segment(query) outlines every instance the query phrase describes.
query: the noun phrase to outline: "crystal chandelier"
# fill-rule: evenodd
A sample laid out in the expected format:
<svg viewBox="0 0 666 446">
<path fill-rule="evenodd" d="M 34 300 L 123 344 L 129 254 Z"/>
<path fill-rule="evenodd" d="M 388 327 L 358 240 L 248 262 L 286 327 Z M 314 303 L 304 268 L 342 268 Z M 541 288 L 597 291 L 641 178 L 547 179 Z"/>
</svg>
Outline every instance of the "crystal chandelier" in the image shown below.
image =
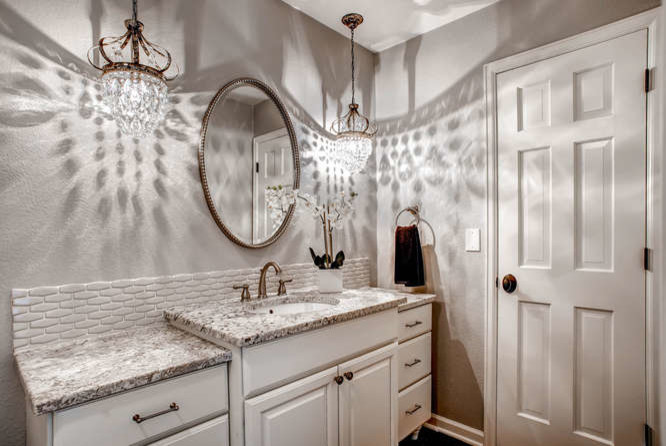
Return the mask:
<svg viewBox="0 0 666 446">
<path fill-rule="evenodd" d="M 352 96 L 348 113 L 334 122 L 331 127 L 331 131 L 336 135 L 336 157 L 341 166 L 351 174 L 359 173 L 365 166 L 368 158 L 372 152 L 372 141 L 377 130 L 375 125 L 359 112 L 359 106 L 355 102 L 355 68 L 354 45 L 354 31 L 363 21 L 362 15 L 355 13 L 344 15 L 341 22 L 351 30 L 351 48 Z"/>
<path fill-rule="evenodd" d="M 137 18 L 137 0 L 132 0 L 133 18 L 124 21 L 127 31 L 120 37 L 102 37 L 97 45 L 90 48 L 87 55 L 91 65 L 102 72 L 103 95 L 104 101 L 109 108 L 113 117 L 123 133 L 138 137 L 150 134 L 164 119 L 167 109 L 168 101 L 166 81 L 174 79 L 165 77 L 165 71 L 169 69 L 172 61 L 170 53 L 162 47 L 148 41 L 143 34 L 143 24 Z M 102 66 L 96 65 L 91 58 L 96 50 L 106 63 Z M 148 63 L 140 63 L 141 52 L 148 59 Z"/>
</svg>

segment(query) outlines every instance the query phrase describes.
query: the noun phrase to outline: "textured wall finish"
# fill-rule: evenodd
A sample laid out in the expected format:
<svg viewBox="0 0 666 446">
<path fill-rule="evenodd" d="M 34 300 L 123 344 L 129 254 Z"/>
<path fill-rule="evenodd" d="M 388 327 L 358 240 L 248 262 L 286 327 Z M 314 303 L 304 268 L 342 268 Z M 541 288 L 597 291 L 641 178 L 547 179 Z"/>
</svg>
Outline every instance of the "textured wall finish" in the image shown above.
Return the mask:
<svg viewBox="0 0 666 446">
<path fill-rule="evenodd" d="M 85 60 L 86 49 L 102 35 L 113 35 L 122 30 L 131 2 L 84 0 L 53 2 L 41 0 L 7 1 L 0 1 L 0 276 L 0 393 L 0 443 L 4 446 L 24 445 L 24 398 L 12 361 L 10 289 L 31 288 L 47 284 L 86 283 L 133 277 L 152 277 L 200 271 L 255 268 L 271 258 L 283 264 L 309 262 L 308 246 L 321 247 L 321 228 L 308 214 L 295 215 L 292 226 L 277 243 L 266 249 L 250 250 L 234 245 L 220 232 L 209 213 L 201 189 L 196 159 L 202 115 L 217 89 L 235 77 L 250 76 L 261 79 L 277 91 L 291 114 L 301 149 L 303 191 L 324 195 L 353 187 L 359 194 L 355 216 L 336 236 L 337 248 L 344 249 L 348 257 L 376 257 L 375 187 L 373 176 L 360 175 L 351 180 L 326 163 L 327 140 L 324 130 L 345 106 L 350 94 L 348 38 L 330 30 L 278 0 L 142 1 L 138 5 L 148 38 L 170 48 L 184 75 L 171 85 L 172 108 L 163 126 L 151 137 L 136 140 L 120 134 L 102 106 L 97 74 Z M 357 54 L 359 99 L 372 117 L 373 55 L 359 47 Z"/>
<path fill-rule="evenodd" d="M 439 295 L 434 307 L 433 366 L 434 391 L 433 412 L 478 429 L 483 429 L 483 397 L 485 274 L 485 242 L 480 253 L 464 252 L 464 228 L 481 228 L 483 243 L 486 236 L 486 171 L 483 64 L 524 50 L 542 45 L 625 17 L 659 5 L 659 0 L 613 1 L 603 0 L 502 0 L 492 6 L 379 54 L 377 58 L 375 82 L 376 94 L 376 113 L 380 129 L 377 147 L 378 282 L 381 287 L 392 284 L 393 220 L 402 207 L 421 202 L 424 218 L 433 226 L 435 238 L 426 226 L 421 227 L 424 240 L 428 290 Z"/>
<path fill-rule="evenodd" d="M 234 285 L 249 284 L 251 294 L 256 297 L 261 268 L 244 269 L 180 274 L 158 277 L 128 279 L 82 284 L 72 284 L 12 290 L 13 344 L 15 351 L 30 345 L 43 344 L 117 331 L 126 330 L 131 327 L 150 325 L 163 321 L 163 310 L 174 306 L 201 303 L 223 299 L 238 298 L 240 291 L 232 289 Z M 317 268 L 311 263 L 281 265 L 282 278 L 292 278 L 289 289 L 298 289 L 317 286 Z M 347 259 L 342 269 L 344 287 L 349 289 L 364 287 L 370 284 L 369 258 Z M 277 293 L 279 276 L 271 273 L 267 278 L 268 293 Z"/>
</svg>

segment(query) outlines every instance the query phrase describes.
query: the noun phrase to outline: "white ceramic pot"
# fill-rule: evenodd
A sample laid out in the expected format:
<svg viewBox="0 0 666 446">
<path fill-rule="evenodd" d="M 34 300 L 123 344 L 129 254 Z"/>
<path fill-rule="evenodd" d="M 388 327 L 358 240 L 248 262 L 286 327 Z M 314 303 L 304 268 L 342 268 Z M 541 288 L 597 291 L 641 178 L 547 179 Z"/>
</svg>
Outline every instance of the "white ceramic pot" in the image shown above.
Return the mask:
<svg viewBox="0 0 666 446">
<path fill-rule="evenodd" d="M 339 293 L 343 291 L 343 275 L 341 269 L 318 269 L 319 287 L 319 293 Z"/>
</svg>

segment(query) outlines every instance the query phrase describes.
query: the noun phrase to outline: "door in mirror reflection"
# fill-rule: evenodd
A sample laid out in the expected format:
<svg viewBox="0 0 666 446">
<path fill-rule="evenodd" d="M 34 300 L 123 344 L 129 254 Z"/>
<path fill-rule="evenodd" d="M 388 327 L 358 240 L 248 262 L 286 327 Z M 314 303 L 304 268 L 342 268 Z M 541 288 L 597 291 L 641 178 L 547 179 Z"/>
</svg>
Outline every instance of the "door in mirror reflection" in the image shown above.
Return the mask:
<svg viewBox="0 0 666 446">
<path fill-rule="evenodd" d="M 275 218 L 270 212 L 266 192 L 267 188 L 281 186 L 286 189 L 291 189 L 291 182 L 293 175 L 293 167 L 290 143 L 286 128 L 283 128 L 255 137 L 253 142 L 254 148 L 253 152 L 255 165 L 253 188 L 254 192 L 253 199 L 253 243 L 260 243 L 270 237 L 282 222 L 279 218 Z"/>
</svg>

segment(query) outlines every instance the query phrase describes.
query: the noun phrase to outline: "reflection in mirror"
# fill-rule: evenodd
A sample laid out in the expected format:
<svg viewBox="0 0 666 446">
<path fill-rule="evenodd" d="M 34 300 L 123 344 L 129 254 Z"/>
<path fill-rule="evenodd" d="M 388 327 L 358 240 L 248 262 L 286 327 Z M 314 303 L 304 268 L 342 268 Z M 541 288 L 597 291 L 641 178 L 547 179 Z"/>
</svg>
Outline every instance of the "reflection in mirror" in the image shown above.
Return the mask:
<svg viewBox="0 0 666 446">
<path fill-rule="evenodd" d="M 284 229 L 293 212 L 290 206 L 286 212 L 272 212 L 268 205 L 267 188 L 280 187 L 291 189 L 298 187 L 298 150 L 290 120 L 278 98 L 268 87 L 255 80 L 239 80 L 231 83 L 221 89 L 211 103 L 204 120 L 199 158 L 202 178 L 207 201 L 214 218 L 224 233 L 235 242 L 247 247 L 259 247 L 268 245 L 277 239 Z"/>
</svg>

